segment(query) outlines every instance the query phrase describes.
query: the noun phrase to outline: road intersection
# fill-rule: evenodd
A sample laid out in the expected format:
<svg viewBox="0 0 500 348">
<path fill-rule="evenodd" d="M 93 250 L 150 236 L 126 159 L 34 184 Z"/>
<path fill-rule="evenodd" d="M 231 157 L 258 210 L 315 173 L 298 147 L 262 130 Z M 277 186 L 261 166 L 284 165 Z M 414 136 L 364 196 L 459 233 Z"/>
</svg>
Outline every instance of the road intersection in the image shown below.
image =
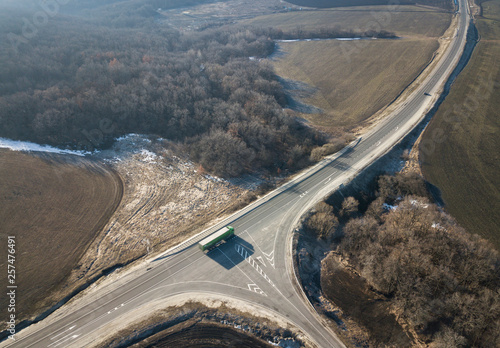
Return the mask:
<svg viewBox="0 0 500 348">
<path fill-rule="evenodd" d="M 302 214 L 323 198 L 353 177 L 388 151 L 417 125 L 435 101 L 445 81 L 457 63 L 465 44 L 468 21 L 467 4 L 465 0 L 460 0 L 460 19 L 457 35 L 446 52 L 432 72 L 406 102 L 371 131 L 334 156 L 322 161 L 293 180 L 215 226 L 152 259 L 138 272 L 133 273 L 122 286 L 111 291 L 106 287 L 97 291 L 96 300 L 58 317 L 49 324 L 40 323 L 17 334 L 16 342 L 4 341 L 0 346 L 15 347 L 78 347 L 90 345 L 101 328 L 122 318 L 134 310 L 151 302 L 170 299 L 181 294 L 204 294 L 236 299 L 266 310 L 281 318 L 297 328 L 319 347 L 345 347 L 316 313 L 298 285 L 293 268 L 291 257 L 292 253 L 291 232 Z M 236 234 L 234 238 L 206 254 L 197 249 L 196 242 L 225 225 L 234 226 Z"/>
</svg>

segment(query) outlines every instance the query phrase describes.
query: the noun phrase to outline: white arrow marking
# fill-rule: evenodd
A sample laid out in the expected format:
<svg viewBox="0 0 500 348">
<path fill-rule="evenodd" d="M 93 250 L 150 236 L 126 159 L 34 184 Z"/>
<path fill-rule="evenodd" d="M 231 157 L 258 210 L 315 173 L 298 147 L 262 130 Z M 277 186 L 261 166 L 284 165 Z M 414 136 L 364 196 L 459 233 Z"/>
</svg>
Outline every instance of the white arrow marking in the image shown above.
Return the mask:
<svg viewBox="0 0 500 348">
<path fill-rule="evenodd" d="M 261 295 L 268 296 L 255 284 L 248 284 L 248 287 L 250 291 L 258 293 Z"/>
<path fill-rule="evenodd" d="M 257 256 L 257 260 L 261 262 L 265 267 L 267 267 L 262 257 L 263 256 L 259 256 L 258 258 Z"/>
<path fill-rule="evenodd" d="M 269 254 L 267 254 L 263 252 L 263 253 L 266 257 L 266 258 L 270 263 L 273 268 L 275 268 L 274 259 L 274 250 Z"/>
<path fill-rule="evenodd" d="M 271 255 L 275 254 L 274 253 L 274 249 L 271 253 L 267 254 L 263 252 L 263 253 L 266 257 L 267 258 L 271 258 Z"/>
</svg>

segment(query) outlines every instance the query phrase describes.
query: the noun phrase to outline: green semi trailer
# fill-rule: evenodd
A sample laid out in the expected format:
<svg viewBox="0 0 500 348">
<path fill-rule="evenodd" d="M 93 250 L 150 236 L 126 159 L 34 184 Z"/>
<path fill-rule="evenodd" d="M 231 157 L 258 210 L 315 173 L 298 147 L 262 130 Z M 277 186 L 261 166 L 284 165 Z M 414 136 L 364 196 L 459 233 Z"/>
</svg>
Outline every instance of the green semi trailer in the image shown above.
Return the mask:
<svg viewBox="0 0 500 348">
<path fill-rule="evenodd" d="M 230 226 L 227 226 L 222 229 L 216 232 L 205 238 L 201 241 L 199 243 L 199 248 L 203 251 L 208 250 L 215 246 L 220 242 L 226 240 L 227 240 L 234 236 L 234 228 Z"/>
</svg>

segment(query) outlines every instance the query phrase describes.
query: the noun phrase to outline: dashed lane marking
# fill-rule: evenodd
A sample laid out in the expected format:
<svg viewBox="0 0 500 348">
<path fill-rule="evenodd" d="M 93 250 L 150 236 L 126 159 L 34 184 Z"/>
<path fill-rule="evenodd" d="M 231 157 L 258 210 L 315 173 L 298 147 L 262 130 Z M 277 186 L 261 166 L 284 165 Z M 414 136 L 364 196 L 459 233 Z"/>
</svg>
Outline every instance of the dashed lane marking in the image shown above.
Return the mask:
<svg viewBox="0 0 500 348">
<path fill-rule="evenodd" d="M 71 336 L 66 336 L 54 342 L 47 346 L 47 347 L 51 347 L 52 346 L 56 347 L 64 343 L 65 343 L 70 340 L 74 340 L 76 338 L 80 336 L 81 335 L 73 335 Z"/>
<path fill-rule="evenodd" d="M 56 338 L 60 336 L 68 331 L 69 331 L 76 327 L 76 325 L 74 325 L 64 331 L 60 333 L 55 336 L 54 336 L 49 340 L 54 340 Z"/>
</svg>

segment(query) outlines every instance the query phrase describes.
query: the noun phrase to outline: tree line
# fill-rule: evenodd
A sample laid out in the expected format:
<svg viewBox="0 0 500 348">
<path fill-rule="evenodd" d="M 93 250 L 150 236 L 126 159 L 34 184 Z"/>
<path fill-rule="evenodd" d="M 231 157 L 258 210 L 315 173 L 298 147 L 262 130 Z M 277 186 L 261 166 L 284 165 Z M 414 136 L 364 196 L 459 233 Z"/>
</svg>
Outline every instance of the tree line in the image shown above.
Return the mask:
<svg viewBox="0 0 500 348">
<path fill-rule="evenodd" d="M 361 31 L 349 30 L 342 30 L 339 25 L 331 27 L 325 26 L 312 29 L 306 29 L 300 26 L 290 30 L 284 30 L 277 28 L 254 28 L 254 30 L 275 40 L 293 40 L 298 39 L 302 40 L 307 39 L 321 39 L 344 38 L 355 38 L 359 37 L 368 38 L 397 38 L 396 33 L 383 30 L 378 31 L 374 30 Z"/>
<path fill-rule="evenodd" d="M 105 148 L 117 137 L 130 133 L 154 134 L 184 144 L 187 152 L 207 170 L 221 176 L 236 176 L 248 171 L 267 169 L 273 172 L 297 168 L 308 163 L 312 148 L 325 143 L 324 136 L 302 124 L 291 111 L 285 111 L 286 97 L 271 65 L 248 57 L 266 57 L 274 51 L 275 43 L 269 35 L 250 28 L 224 27 L 196 32 L 180 32 L 154 20 L 138 22 L 130 27 L 100 25 L 79 17 L 57 16 L 39 30 L 38 36 L 26 44 L 19 45 L 17 52 L 6 45 L 0 52 L 0 125 L 0 136 L 70 148 L 89 150 Z M 17 21 L 4 12 L 1 20 L 0 35 L 4 44 L 8 33 L 22 34 Z"/>
<path fill-rule="evenodd" d="M 335 231 L 342 236 L 335 249 L 367 280 L 374 290 L 386 296 L 395 314 L 417 332 L 420 339 L 437 347 L 495 347 L 500 345 L 500 258 L 498 252 L 487 242 L 476 235 L 469 234 L 441 209 L 430 201 L 423 178 L 414 174 L 383 176 L 379 178 L 377 196 L 364 212 L 358 211 L 358 201 L 351 197 L 345 199 L 339 212 L 340 220 L 334 215 L 332 207 L 322 203 L 306 224 L 306 228 L 321 238 L 326 238 Z"/>
</svg>

